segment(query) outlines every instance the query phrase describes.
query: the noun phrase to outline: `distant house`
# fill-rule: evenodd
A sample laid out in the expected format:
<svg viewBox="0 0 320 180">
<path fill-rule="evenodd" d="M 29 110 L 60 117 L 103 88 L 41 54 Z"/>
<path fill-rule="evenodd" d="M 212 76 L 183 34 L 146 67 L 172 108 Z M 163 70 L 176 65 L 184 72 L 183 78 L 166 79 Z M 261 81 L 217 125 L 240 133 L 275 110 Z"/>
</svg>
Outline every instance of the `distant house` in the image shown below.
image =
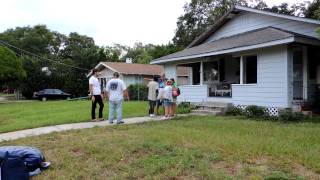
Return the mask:
<svg viewBox="0 0 320 180">
<path fill-rule="evenodd" d="M 144 83 L 155 76 L 159 76 L 164 73 L 164 71 L 163 66 L 159 65 L 141 64 L 126 63 L 114 62 L 100 62 L 95 68 L 100 70 L 101 72 L 98 78 L 100 80 L 102 87 L 105 87 L 107 82 L 113 77 L 113 73 L 117 71 L 120 75 L 120 78 L 124 81 L 127 86 L 134 84 L 140 84 Z M 91 72 L 88 76 L 88 77 L 91 76 Z"/>
<path fill-rule="evenodd" d="M 250 105 L 266 106 L 271 112 L 277 113 L 279 108 L 296 108 L 307 102 L 311 102 L 316 88 L 316 83 L 320 84 L 320 41 L 316 33 L 316 28 L 320 27 L 320 21 L 312 19 L 291 16 L 258 10 L 240 6 L 235 6 L 220 19 L 192 42 L 186 49 L 154 60 L 150 64 L 164 65 L 164 70 L 168 78 L 179 78 L 177 66 L 189 67 L 189 73 L 188 84 L 180 86 L 181 94 L 177 101 L 230 103 L 236 106 L 244 107 Z"/>
</svg>

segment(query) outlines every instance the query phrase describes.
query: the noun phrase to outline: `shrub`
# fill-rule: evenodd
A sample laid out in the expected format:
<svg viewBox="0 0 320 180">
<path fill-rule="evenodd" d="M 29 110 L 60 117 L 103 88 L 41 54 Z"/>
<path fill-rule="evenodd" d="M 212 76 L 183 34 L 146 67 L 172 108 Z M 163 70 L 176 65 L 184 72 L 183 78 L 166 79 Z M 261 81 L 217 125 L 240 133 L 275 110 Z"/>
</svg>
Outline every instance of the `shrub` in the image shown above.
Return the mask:
<svg viewBox="0 0 320 180">
<path fill-rule="evenodd" d="M 294 112 L 290 109 L 285 109 L 287 110 L 281 111 L 279 113 L 279 121 L 288 122 L 297 122 L 302 121 L 306 119 L 306 116 L 304 115 L 300 112 Z"/>
<path fill-rule="evenodd" d="M 254 105 L 249 105 L 251 106 L 247 106 L 244 111 L 245 116 L 249 118 L 265 118 L 269 117 L 268 113 L 266 112 L 266 108 Z"/>
<path fill-rule="evenodd" d="M 177 108 L 177 113 L 182 114 L 190 113 L 191 112 L 191 108 L 189 103 L 183 102 L 179 104 Z"/>
<path fill-rule="evenodd" d="M 239 107 L 233 106 L 232 106 L 227 109 L 225 114 L 227 115 L 236 116 L 243 115 L 243 109 Z"/>
<path fill-rule="evenodd" d="M 148 89 L 146 85 L 142 84 L 136 84 L 128 86 L 128 91 L 130 99 L 131 100 L 147 100 L 148 93 Z"/>
</svg>

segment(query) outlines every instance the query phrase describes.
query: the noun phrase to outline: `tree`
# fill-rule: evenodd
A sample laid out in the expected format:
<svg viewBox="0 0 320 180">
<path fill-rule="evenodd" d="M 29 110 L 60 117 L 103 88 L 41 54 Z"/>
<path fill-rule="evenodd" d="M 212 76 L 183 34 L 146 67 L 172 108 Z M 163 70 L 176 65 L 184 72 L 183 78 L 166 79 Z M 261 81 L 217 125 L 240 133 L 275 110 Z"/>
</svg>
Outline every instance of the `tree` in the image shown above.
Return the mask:
<svg viewBox="0 0 320 180">
<path fill-rule="evenodd" d="M 314 0 L 314 1 L 310 3 L 308 7 L 305 9 L 304 13 L 305 17 L 310 18 L 316 19 L 320 20 L 320 0 Z"/>
<path fill-rule="evenodd" d="M 26 77 L 26 74 L 22 66 L 21 60 L 16 56 L 14 52 L 7 48 L 2 46 L 0 46 L 0 70 L 1 68 L 0 75 L 0 80 L 1 84 L 9 84 L 16 87 L 18 86 L 18 82 L 22 80 L 22 79 Z"/>
</svg>

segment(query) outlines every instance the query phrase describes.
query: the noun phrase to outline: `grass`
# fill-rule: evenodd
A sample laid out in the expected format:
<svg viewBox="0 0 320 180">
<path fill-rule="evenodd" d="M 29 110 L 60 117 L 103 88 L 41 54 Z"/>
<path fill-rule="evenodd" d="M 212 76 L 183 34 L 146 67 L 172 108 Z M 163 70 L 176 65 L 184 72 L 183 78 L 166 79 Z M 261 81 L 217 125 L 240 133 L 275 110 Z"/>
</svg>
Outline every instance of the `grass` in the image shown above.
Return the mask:
<svg viewBox="0 0 320 180">
<path fill-rule="evenodd" d="M 250 121 L 238 119 L 234 117 L 196 117 L 190 116 L 170 121 L 160 122 L 152 122 L 134 125 L 103 127 L 59 133 L 23 139 L 11 142 L 0 143 L 0 145 L 29 145 L 37 147 L 43 150 L 48 160 L 53 162 L 52 168 L 33 179 L 160 179 L 320 179 L 320 165 L 320 140 L 320 124 L 305 123 L 291 124 L 261 121 Z"/>
<path fill-rule="evenodd" d="M 0 104 L 0 133 L 14 131 L 24 129 L 53 125 L 69 123 L 73 123 L 89 121 L 91 117 L 91 105 L 90 101 L 46 101 L 48 102 L 34 101 L 36 102 L 12 103 L 4 104 Z M 131 101 L 129 102 L 125 102 L 123 106 L 123 118 L 132 117 L 145 116 L 147 115 L 148 103 L 146 102 Z M 105 103 L 104 112 L 104 116 L 106 120 L 108 116 L 108 103 Z M 98 113 L 98 107 L 95 112 Z"/>
</svg>

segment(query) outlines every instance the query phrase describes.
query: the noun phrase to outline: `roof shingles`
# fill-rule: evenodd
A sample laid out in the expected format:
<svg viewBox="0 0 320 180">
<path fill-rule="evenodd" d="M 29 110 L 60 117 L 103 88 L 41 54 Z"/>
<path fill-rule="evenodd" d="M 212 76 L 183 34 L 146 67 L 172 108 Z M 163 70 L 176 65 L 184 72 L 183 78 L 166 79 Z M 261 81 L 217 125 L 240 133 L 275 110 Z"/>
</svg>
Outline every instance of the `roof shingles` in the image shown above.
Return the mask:
<svg viewBox="0 0 320 180">
<path fill-rule="evenodd" d="M 159 65 L 141 64 L 122 63 L 116 62 L 101 62 L 105 65 L 122 74 L 142 75 L 161 75 L 164 71 L 163 66 Z"/>
</svg>

